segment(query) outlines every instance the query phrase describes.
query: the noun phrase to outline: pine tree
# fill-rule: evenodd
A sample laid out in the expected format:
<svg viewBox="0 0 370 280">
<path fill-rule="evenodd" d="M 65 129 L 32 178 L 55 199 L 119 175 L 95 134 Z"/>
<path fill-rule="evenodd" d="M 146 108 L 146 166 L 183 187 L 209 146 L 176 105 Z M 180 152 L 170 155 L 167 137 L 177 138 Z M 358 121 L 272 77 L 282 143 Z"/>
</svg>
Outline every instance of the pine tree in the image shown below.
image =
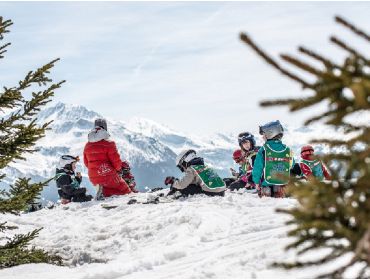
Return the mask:
<svg viewBox="0 0 370 280">
<path fill-rule="evenodd" d="M 3 115 L 0 120 L 0 170 L 2 170 L 15 160 L 25 160 L 24 153 L 32 153 L 36 151 L 33 147 L 38 139 L 43 137 L 51 122 L 47 123 L 40 126 L 36 124 L 37 118 L 37 114 L 44 105 L 50 102 L 55 90 L 59 88 L 64 81 L 55 84 L 48 76 L 50 70 L 59 59 L 56 59 L 45 65 L 35 71 L 30 71 L 23 80 L 19 81 L 18 85 L 10 88 L 4 87 L 0 94 L 0 112 Z M 37 229 L 27 234 L 17 234 L 11 237 L 6 236 L 0 239 L 0 268 L 5 268 L 21 264 L 46 262 L 44 263 L 62 264 L 62 260 L 59 256 L 52 255 L 41 249 L 30 247 L 29 243 L 37 236 L 41 229 Z M 4 214 L 9 213 L 18 215 L 21 211 L 26 209 L 28 205 L 38 199 L 41 191 L 48 182 L 35 183 L 31 183 L 29 178 L 18 178 L 8 191 L 4 189 L 0 190 L 0 214 Z M 4 40 L 4 35 L 9 32 L 9 27 L 13 24 L 11 20 L 4 20 L 0 16 L 0 41 Z M 0 233 L 5 234 L 6 231 L 14 229 L 16 227 L 7 225 L 6 222 L 0 222 Z M 4 58 L 4 55 L 10 42 L 0 46 L 0 59 Z M 0 180 L 4 179 L 7 174 L 0 173 Z M 32 91 L 31 97 L 27 99 L 24 97 Z M 9 110 L 7 116 L 5 110 Z M 33 91 L 34 87 L 39 90 Z"/>
<path fill-rule="evenodd" d="M 329 146 L 331 152 L 320 158 L 330 164 L 333 178 L 329 184 L 318 181 L 312 178 L 307 182 L 292 182 L 288 188 L 290 194 L 298 200 L 298 206 L 288 210 L 281 209 L 277 211 L 289 214 L 292 219 L 287 223 L 295 226 L 293 230 L 289 231 L 288 235 L 294 237 L 296 241 L 289 245 L 286 249 L 294 249 L 301 260 L 305 253 L 325 248 L 329 252 L 322 257 L 313 261 L 296 260 L 290 263 L 274 263 L 287 269 L 327 264 L 349 255 L 350 260 L 329 272 L 317 277 L 328 278 L 342 278 L 351 269 L 356 269 L 356 277 L 363 278 L 370 278 L 370 130 L 369 123 L 362 125 L 353 124 L 347 117 L 354 113 L 363 114 L 369 113 L 370 107 L 370 59 L 339 38 L 332 36 L 329 40 L 348 54 L 342 63 L 338 64 L 318 53 L 305 47 L 298 47 L 299 52 L 322 65 L 320 69 L 291 55 L 281 55 L 282 60 L 315 77 L 315 82 L 311 83 L 285 68 L 259 47 L 254 42 L 247 34 L 241 33 L 240 38 L 268 63 L 282 74 L 300 84 L 302 88 L 310 91 L 312 95 L 305 98 L 295 98 L 272 100 L 261 102 L 261 106 L 274 106 L 286 105 L 293 112 L 314 106 L 323 101 L 329 104 L 327 111 L 311 118 L 306 121 L 305 125 L 320 121 L 343 132 L 348 140 L 316 139 L 312 143 L 322 143 Z M 335 17 L 336 22 L 348 29 L 361 38 L 370 43 L 370 36 L 341 17 Z"/>
</svg>

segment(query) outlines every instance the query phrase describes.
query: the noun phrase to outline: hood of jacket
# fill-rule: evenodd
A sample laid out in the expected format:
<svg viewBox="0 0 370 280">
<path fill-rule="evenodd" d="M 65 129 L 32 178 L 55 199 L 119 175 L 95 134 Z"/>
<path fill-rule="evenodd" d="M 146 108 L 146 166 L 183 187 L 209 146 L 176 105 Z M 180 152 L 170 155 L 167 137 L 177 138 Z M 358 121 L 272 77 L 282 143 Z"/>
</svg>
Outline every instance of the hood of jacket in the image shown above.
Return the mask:
<svg viewBox="0 0 370 280">
<path fill-rule="evenodd" d="M 110 136 L 110 134 L 104 129 L 100 127 L 97 127 L 95 128 L 89 132 L 88 137 L 88 142 L 95 143 L 93 142 L 98 142 L 102 140 L 108 140 Z"/>
<path fill-rule="evenodd" d="M 287 146 L 284 144 L 283 144 L 281 140 L 271 139 L 272 140 L 267 140 L 266 144 L 268 144 L 273 150 L 280 151 L 284 150 Z"/>
</svg>

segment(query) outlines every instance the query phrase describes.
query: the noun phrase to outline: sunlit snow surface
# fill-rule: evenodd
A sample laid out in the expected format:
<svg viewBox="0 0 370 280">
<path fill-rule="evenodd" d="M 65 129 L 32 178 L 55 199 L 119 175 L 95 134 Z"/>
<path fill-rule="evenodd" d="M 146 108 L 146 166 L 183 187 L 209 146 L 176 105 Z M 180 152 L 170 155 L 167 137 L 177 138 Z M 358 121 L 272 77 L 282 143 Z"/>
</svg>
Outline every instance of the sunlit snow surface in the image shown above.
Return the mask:
<svg viewBox="0 0 370 280">
<path fill-rule="evenodd" d="M 31 264 L 0 270 L 0 278 L 254 278 L 311 278 L 320 273 L 326 272 L 327 267 L 319 269 L 313 268 L 296 271 L 286 271 L 270 267 L 272 262 L 292 259 L 293 253 L 284 253 L 283 248 L 292 240 L 286 236 L 288 228 L 285 224 L 288 216 L 274 212 L 276 208 L 288 208 L 295 205 L 295 200 L 289 199 L 258 198 L 256 194 L 227 192 L 225 197 L 207 197 L 200 195 L 172 202 L 159 204 L 143 204 L 127 205 L 128 196 L 113 198 L 103 202 L 73 203 L 19 216 L 6 215 L 10 225 L 19 225 L 22 232 L 42 227 L 39 237 L 34 240 L 33 244 L 60 255 L 66 259 L 66 268 L 43 264 Z M 100 203 L 106 203 L 120 206 L 114 209 L 108 210 L 101 207 Z M 145 201 L 149 194 L 134 194 L 139 200 Z"/>
</svg>

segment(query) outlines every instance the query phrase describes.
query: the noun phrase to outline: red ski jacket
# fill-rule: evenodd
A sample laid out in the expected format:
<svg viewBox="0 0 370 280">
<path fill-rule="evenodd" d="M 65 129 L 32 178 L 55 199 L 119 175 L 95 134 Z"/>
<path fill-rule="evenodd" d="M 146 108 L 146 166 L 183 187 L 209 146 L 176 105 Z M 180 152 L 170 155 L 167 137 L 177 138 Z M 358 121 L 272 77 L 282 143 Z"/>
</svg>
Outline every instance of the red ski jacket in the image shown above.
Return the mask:
<svg viewBox="0 0 370 280">
<path fill-rule="evenodd" d="M 109 140 L 109 133 L 105 130 L 100 128 L 96 128 L 90 132 L 88 136 L 88 142 L 85 146 L 84 151 L 84 163 L 88 170 L 88 176 L 93 185 L 101 185 L 103 188 L 103 192 L 104 196 L 119 195 L 130 193 L 130 190 L 128 186 L 124 181 L 117 173 L 122 167 L 122 162 L 115 143 L 114 141 Z"/>
</svg>

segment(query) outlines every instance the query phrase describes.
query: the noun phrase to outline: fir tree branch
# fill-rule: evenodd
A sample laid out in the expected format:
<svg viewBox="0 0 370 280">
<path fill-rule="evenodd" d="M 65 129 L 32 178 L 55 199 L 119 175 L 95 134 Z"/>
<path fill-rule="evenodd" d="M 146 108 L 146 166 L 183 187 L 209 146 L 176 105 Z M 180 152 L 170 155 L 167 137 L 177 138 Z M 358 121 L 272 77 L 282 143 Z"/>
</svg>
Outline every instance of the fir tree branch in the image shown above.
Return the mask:
<svg viewBox="0 0 370 280">
<path fill-rule="evenodd" d="M 339 23 L 348 28 L 353 32 L 363 38 L 368 41 L 370 41 L 370 36 L 363 31 L 357 28 L 357 27 L 350 23 L 346 20 L 339 16 L 336 16 L 335 19 L 336 22 Z"/>
<path fill-rule="evenodd" d="M 298 48 L 299 51 L 304 54 L 321 62 L 325 65 L 327 69 L 341 69 L 342 67 L 326 58 L 309 49 L 302 46 Z"/>
<path fill-rule="evenodd" d="M 5 20 L 5 22 L 2 16 L 0 16 L 0 39 L 1 41 L 4 37 L 4 35 L 3 34 L 11 32 L 7 28 L 14 24 L 13 23 L 11 20 Z"/>
<path fill-rule="evenodd" d="M 4 58 L 3 54 L 7 52 L 6 48 L 11 45 L 11 43 L 7 43 L 1 46 L 0 47 L 0 59 Z"/>
<path fill-rule="evenodd" d="M 7 213 L 18 215 L 20 211 L 25 210 L 28 205 L 38 199 L 40 191 L 47 185 L 50 180 L 43 182 L 30 184 L 30 178 L 19 178 L 15 183 L 15 184 L 10 186 L 9 197 L 4 199 L 5 198 L 0 198 L 0 213 L 4 214 Z"/>
<path fill-rule="evenodd" d="M 321 77 L 323 76 L 323 72 L 306 63 L 303 62 L 297 58 L 294 57 L 290 55 L 285 54 L 281 54 L 280 57 L 287 62 L 309 73 L 315 75 L 313 76 Z"/>
<path fill-rule="evenodd" d="M 8 222 L 3 222 L 5 223 L 0 223 L 0 232 L 3 232 L 7 230 L 13 230 L 18 228 L 15 226 L 6 226 L 6 223 Z"/>
<path fill-rule="evenodd" d="M 348 46 L 348 45 L 341 40 L 335 37 L 335 36 L 331 36 L 333 37 L 330 37 L 330 41 L 347 51 L 356 57 L 357 57 L 363 60 L 364 62 L 369 63 L 370 63 L 370 59 L 369 61 L 365 56 L 361 54 L 353 48 Z"/>
<path fill-rule="evenodd" d="M 296 75 L 283 68 L 276 62 L 267 54 L 257 46 L 247 34 L 243 33 L 240 34 L 240 39 L 248 45 L 254 50 L 255 50 L 257 54 L 261 57 L 269 64 L 279 71 L 279 72 L 297 82 L 304 88 L 312 88 L 312 85 L 311 85 L 300 78 Z"/>
</svg>

